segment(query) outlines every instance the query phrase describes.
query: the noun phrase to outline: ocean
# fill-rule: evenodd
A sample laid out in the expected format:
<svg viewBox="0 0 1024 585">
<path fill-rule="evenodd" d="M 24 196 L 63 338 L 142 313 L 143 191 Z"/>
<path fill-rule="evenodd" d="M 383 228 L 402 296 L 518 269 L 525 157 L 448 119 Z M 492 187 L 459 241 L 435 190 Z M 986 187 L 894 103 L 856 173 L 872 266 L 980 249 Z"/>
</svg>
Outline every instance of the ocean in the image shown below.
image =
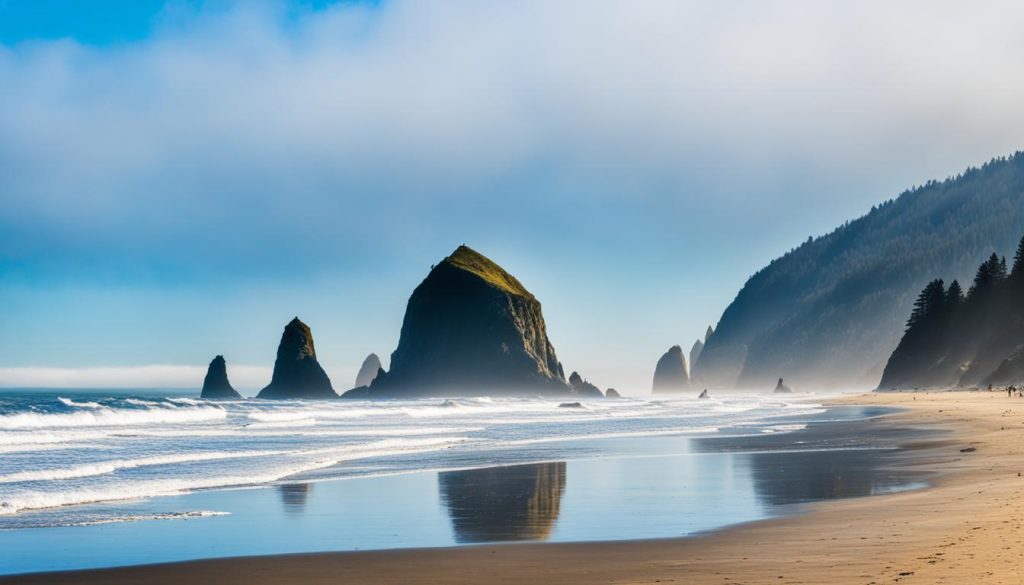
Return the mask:
<svg viewBox="0 0 1024 585">
<path fill-rule="evenodd" d="M 777 507 L 831 497 L 849 497 L 915 487 L 919 481 L 878 471 L 892 444 L 875 444 L 855 435 L 792 441 L 806 426 L 870 418 L 884 412 L 824 407 L 815 396 L 747 392 L 713 393 L 711 399 L 650 397 L 583 401 L 574 409 L 540 398 L 464 398 L 381 401 L 202 401 L 183 392 L 37 391 L 0 392 L 0 546 L 11 553 L 0 561 L 0 573 L 127 564 L 232 555 L 450 545 L 513 540 L 584 540 L 678 536 L 776 515 Z M 44 552 L 58 543 L 64 552 L 58 560 Z"/>
</svg>

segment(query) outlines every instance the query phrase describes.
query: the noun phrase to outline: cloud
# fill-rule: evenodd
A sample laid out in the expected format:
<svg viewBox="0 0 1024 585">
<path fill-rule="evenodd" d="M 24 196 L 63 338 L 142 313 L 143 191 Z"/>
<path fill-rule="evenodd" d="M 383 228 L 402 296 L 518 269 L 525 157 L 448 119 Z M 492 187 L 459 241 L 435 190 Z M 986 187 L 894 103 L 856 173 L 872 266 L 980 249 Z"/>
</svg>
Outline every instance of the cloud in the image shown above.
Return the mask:
<svg viewBox="0 0 1024 585">
<path fill-rule="evenodd" d="M 92 367 L 82 368 L 26 367 L 0 368 L 0 387 L 17 388 L 200 388 L 206 372 L 206 366 L 163 365 L 146 365 L 127 367 Z M 258 388 L 266 384 L 271 376 L 271 368 L 262 366 L 228 365 L 228 377 L 236 388 Z"/>
<path fill-rule="evenodd" d="M 10 273 L 159 275 L 171 279 L 227 273 L 266 274 L 359 266 L 368 242 L 387 253 L 442 232 L 475 233 L 490 230 L 535 239 L 539 248 L 573 237 L 636 227 L 620 221 L 630 217 L 655 237 L 683 227 L 702 237 L 704 218 L 726 218 L 739 227 L 759 226 L 765 210 L 820 206 L 837 192 L 826 190 L 851 175 L 905 176 L 902 167 L 930 169 L 940 160 L 945 173 L 1016 147 L 1024 121 L 1024 79 L 1019 75 L 1024 5 L 1004 2 L 813 3 L 786 1 L 526 2 L 402 1 L 295 11 L 274 3 L 238 3 L 226 9 L 177 15 L 145 41 L 104 47 L 83 46 L 70 41 L 23 43 L 0 52 L 0 270 Z"/>
</svg>

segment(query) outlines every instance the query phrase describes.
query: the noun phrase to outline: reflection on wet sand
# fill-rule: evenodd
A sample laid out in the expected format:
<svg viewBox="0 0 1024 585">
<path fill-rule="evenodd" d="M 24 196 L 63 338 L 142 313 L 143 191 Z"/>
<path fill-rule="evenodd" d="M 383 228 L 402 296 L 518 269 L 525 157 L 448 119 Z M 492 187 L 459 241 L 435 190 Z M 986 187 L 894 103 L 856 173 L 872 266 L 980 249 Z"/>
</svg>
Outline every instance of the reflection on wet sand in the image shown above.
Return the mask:
<svg viewBox="0 0 1024 585">
<path fill-rule="evenodd" d="M 854 450 L 814 451 L 781 453 L 775 452 L 752 453 L 744 456 L 749 466 L 756 495 L 764 503 L 770 505 L 786 505 L 829 499 L 867 496 L 907 486 L 914 479 L 906 472 L 896 472 L 894 467 L 886 465 L 893 453 L 884 450 L 866 449 Z"/>
<path fill-rule="evenodd" d="M 280 495 L 284 511 L 290 514 L 300 514 L 305 511 L 308 496 L 311 489 L 311 484 L 305 483 L 300 484 L 284 484 L 278 486 L 278 491 Z"/>
<path fill-rule="evenodd" d="M 446 472 L 438 474 L 441 499 L 449 512 L 457 542 L 463 543 L 528 540 L 542 540 L 548 537 L 557 519 L 566 482 L 566 462 L 555 462 Z"/>
</svg>

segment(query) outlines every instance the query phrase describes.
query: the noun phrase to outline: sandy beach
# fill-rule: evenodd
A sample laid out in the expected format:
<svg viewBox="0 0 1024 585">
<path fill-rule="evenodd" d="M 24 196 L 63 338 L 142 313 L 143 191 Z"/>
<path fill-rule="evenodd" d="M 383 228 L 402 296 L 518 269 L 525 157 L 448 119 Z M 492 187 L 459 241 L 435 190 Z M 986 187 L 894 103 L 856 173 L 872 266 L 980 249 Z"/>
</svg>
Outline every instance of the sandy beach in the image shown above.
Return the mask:
<svg viewBox="0 0 1024 585">
<path fill-rule="evenodd" d="M 888 417 L 892 424 L 950 431 L 906 460 L 917 469 L 943 471 L 929 489 L 813 504 L 806 514 L 744 525 L 696 538 L 622 542 L 488 545 L 450 548 L 238 558 L 3 578 L 0 583 L 243 583 L 262 584 L 379 583 L 411 584 L 547 583 L 584 584 L 607 583 L 771 583 L 832 584 L 925 583 L 1020 583 L 1024 578 L 1024 504 L 1020 498 L 1024 493 L 1024 399 L 1007 397 L 1005 392 L 867 394 L 842 398 L 839 403 L 901 406 L 908 411 Z"/>
</svg>

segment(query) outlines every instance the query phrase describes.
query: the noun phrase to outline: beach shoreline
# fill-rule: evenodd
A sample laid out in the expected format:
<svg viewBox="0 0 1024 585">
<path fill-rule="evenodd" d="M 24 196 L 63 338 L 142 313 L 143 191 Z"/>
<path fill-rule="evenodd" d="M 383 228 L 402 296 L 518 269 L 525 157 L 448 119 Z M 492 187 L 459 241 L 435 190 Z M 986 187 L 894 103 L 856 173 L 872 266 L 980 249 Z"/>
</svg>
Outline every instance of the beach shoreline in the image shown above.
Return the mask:
<svg viewBox="0 0 1024 585">
<path fill-rule="evenodd" d="M 1024 401 L 996 392 L 951 392 L 947 393 L 897 393 L 854 395 L 833 400 L 831 404 L 895 406 L 906 410 L 886 417 L 883 423 L 946 431 L 945 435 L 905 462 L 923 471 L 940 472 L 926 489 L 812 504 L 801 514 L 743 524 L 701 535 L 670 539 L 566 543 L 489 544 L 444 548 L 324 553 L 217 559 L 120 568 L 20 575 L 0 578 L 0 583 L 180 583 L 184 581 L 266 583 L 534 583 L 539 580 L 554 583 L 835 583 L 930 582 L 1019 583 L 1022 549 L 1017 530 L 1024 517 L 1024 507 L 1016 502 L 1024 491 L 1024 455 L 1009 429 L 1024 430 Z"/>
</svg>

